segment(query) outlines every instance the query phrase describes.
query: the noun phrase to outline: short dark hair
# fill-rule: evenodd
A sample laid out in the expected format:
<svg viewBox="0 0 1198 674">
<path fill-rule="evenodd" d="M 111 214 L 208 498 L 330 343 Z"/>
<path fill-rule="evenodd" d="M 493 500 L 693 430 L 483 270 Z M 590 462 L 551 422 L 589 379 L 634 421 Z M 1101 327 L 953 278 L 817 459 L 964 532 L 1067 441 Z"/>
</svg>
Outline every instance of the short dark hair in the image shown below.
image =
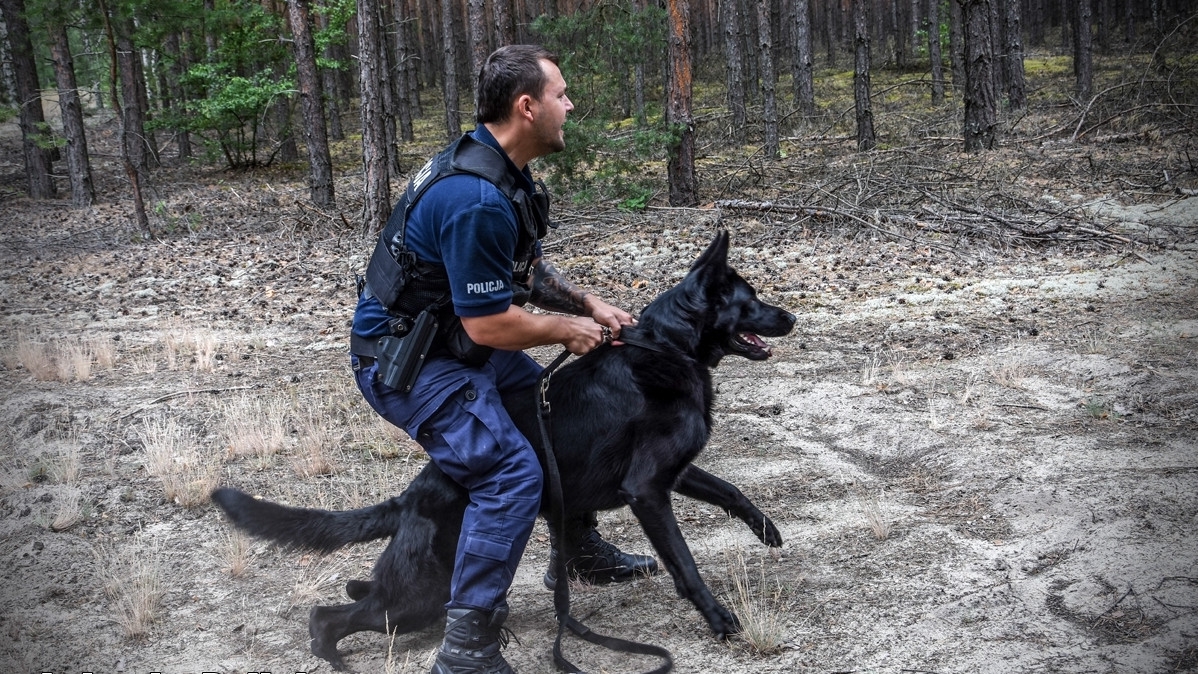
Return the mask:
<svg viewBox="0 0 1198 674">
<path fill-rule="evenodd" d="M 476 93 L 476 121 L 481 124 L 503 122 L 510 116 L 512 103 L 519 97 L 527 93 L 538 99 L 547 84 L 541 61 L 546 60 L 556 65 L 558 61 L 557 55 L 538 45 L 509 45 L 495 50 L 487 59 L 479 74 Z"/>
</svg>

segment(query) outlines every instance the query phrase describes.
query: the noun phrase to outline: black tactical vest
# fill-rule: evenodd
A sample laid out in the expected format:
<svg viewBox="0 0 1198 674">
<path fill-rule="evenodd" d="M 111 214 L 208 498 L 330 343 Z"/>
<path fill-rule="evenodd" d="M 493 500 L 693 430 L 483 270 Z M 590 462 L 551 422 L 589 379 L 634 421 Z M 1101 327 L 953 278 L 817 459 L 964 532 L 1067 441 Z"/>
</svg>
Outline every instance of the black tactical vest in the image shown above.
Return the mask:
<svg viewBox="0 0 1198 674">
<path fill-rule="evenodd" d="M 432 184 L 447 176 L 466 173 L 478 176 L 490 182 L 511 201 L 517 217 L 518 237 L 513 262 L 514 303 L 520 305 L 526 303 L 529 293 L 528 284 L 537 241 L 545 236 L 549 222 L 549 199 L 543 184 L 538 182 L 532 194 L 520 186 L 510 171 L 506 159 L 496 149 L 465 134 L 429 161 L 411 180 L 380 234 L 366 271 L 366 285 L 392 315 L 412 317 L 431 307 L 440 314 L 450 305 L 450 289 L 445 267 L 418 261 L 404 243 L 406 221 L 413 206 Z"/>
</svg>

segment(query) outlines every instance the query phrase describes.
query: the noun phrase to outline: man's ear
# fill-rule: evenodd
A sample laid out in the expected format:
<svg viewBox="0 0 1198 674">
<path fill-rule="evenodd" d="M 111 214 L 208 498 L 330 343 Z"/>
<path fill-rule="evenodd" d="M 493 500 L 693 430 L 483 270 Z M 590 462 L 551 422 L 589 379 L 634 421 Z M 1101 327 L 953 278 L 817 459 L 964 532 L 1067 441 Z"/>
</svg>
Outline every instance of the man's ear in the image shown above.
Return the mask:
<svg viewBox="0 0 1198 674">
<path fill-rule="evenodd" d="M 533 108 L 534 100 L 532 96 L 528 94 L 522 94 L 516 100 L 514 104 L 515 114 L 521 118 L 531 122 L 534 118 Z"/>
</svg>

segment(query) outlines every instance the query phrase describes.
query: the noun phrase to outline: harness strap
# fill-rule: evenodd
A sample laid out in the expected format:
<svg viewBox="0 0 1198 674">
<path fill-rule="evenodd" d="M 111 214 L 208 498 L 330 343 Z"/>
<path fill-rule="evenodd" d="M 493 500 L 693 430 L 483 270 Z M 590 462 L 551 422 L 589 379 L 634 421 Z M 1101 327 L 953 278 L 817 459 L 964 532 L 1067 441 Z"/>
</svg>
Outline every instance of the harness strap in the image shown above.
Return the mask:
<svg viewBox="0 0 1198 674">
<path fill-rule="evenodd" d="M 666 674 L 672 670 L 672 656 L 668 650 L 658 646 L 625 640 L 596 633 L 570 615 L 569 610 L 569 578 L 566 566 L 565 521 L 565 511 L 560 473 L 552 445 L 550 426 L 551 407 L 547 395 L 551 375 L 571 354 L 565 349 L 554 361 L 542 371 L 537 383 L 537 418 L 545 452 L 546 478 L 554 503 L 552 515 L 558 532 L 556 538 L 558 547 L 555 564 L 554 606 L 559 626 L 553 650 L 555 664 L 560 671 L 575 673 L 583 671 L 563 657 L 561 644 L 564 633 L 567 628 L 586 641 L 613 651 L 659 657 L 666 661 L 662 665 L 646 674 Z"/>
</svg>

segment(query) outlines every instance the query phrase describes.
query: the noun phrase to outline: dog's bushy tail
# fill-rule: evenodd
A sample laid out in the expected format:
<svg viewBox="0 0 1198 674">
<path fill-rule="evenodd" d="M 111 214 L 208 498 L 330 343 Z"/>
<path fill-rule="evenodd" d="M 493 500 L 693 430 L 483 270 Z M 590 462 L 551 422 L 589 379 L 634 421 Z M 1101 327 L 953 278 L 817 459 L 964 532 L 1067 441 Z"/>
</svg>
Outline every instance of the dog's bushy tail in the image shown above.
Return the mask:
<svg viewBox="0 0 1198 674">
<path fill-rule="evenodd" d="M 368 507 L 345 511 L 330 511 L 286 506 L 260 499 L 233 488 L 218 488 L 211 495 L 212 501 L 222 509 L 236 527 L 254 537 L 273 541 L 293 548 L 323 552 L 330 552 L 352 544 L 374 540 L 394 535 L 399 525 L 402 508 L 396 498 Z"/>
</svg>

